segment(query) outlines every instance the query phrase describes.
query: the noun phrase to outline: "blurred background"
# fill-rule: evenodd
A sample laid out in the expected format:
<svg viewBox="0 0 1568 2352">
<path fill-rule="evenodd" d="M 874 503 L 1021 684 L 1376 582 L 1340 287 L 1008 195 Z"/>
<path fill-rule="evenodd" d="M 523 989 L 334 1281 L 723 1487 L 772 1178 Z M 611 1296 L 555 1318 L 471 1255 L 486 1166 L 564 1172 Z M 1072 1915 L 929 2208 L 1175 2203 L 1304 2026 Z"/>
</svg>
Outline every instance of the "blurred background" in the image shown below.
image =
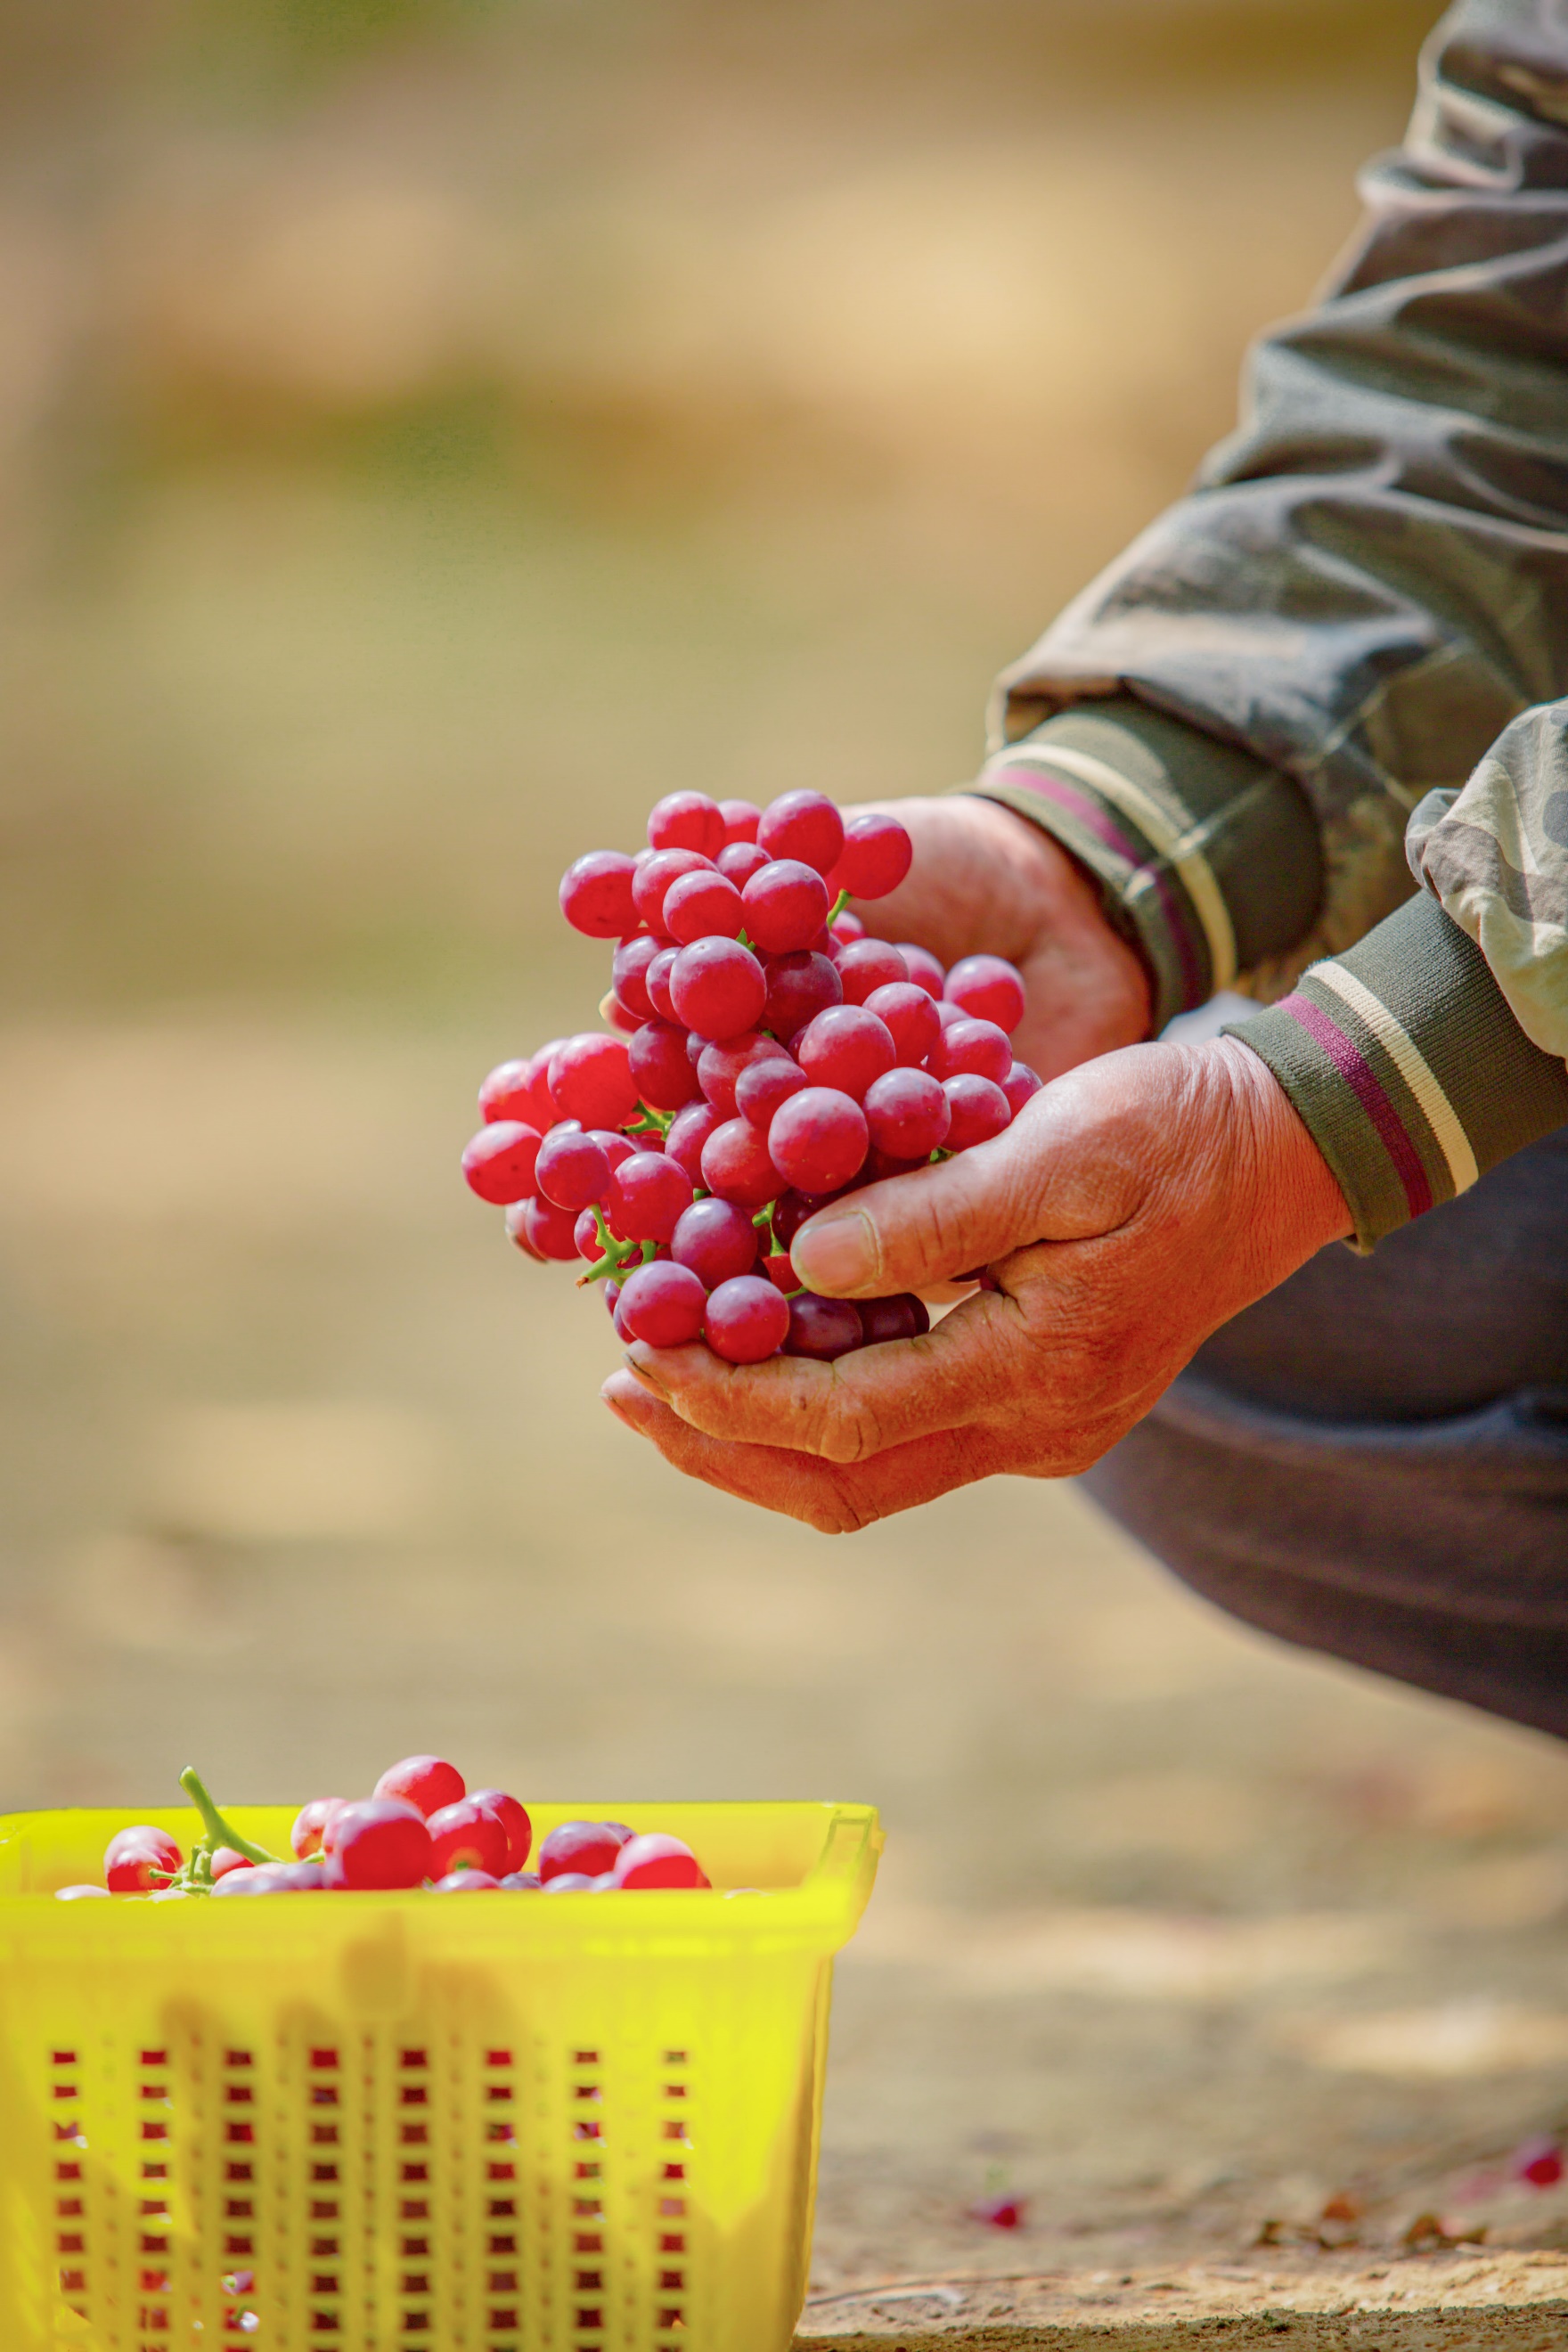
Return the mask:
<svg viewBox="0 0 1568 2352">
<path fill-rule="evenodd" d="M 892 1840 L 872 1927 L 842 1972 L 820 2260 L 826 2279 L 994 2255 L 961 2218 L 993 2162 L 1032 2196 L 1035 2235 L 998 2263 L 1246 2231 L 1254 2208 L 1308 2210 L 1349 2172 L 1390 2182 L 1527 2126 L 1568 2092 L 1568 2018 L 1555 1987 L 1568 1886 L 1567 1773 L 1548 1746 L 1268 1647 L 1186 1600 L 1066 1490 L 999 1484 L 837 1545 L 679 1483 L 596 1402 L 615 1347 L 598 1302 L 512 1254 L 456 1174 L 483 1071 L 590 1016 L 606 959 L 559 922 L 557 875 L 585 846 L 636 841 L 658 793 L 939 791 L 973 769 L 989 677 L 1183 481 L 1231 418 L 1247 337 L 1306 298 L 1353 223 L 1356 162 L 1399 135 L 1433 0 L 211 0 L 5 1 L 0 11 L 0 1801 L 165 1803 L 187 1759 L 235 1797 L 356 1791 L 393 1756 L 428 1746 L 528 1796 L 844 1795 L 883 1803 Z"/>
</svg>

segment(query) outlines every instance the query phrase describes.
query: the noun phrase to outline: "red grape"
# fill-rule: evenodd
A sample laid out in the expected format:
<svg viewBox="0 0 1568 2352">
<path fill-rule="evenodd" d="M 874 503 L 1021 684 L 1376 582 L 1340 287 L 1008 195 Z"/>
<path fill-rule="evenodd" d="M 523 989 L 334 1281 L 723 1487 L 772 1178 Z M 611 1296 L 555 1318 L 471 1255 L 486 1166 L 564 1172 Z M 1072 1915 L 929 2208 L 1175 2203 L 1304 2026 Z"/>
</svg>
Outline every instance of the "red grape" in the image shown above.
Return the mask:
<svg viewBox="0 0 1568 2352">
<path fill-rule="evenodd" d="M 250 1858 L 226 1845 L 220 1845 L 213 1850 L 210 1859 L 211 1876 L 215 1884 L 237 1870 L 247 1870 L 255 1866 Z"/>
<path fill-rule="evenodd" d="M 944 1030 L 955 1024 L 972 1018 L 963 1009 L 945 998 L 936 1002 L 936 1010 L 941 1027 Z"/>
<path fill-rule="evenodd" d="M 666 1155 L 684 1168 L 695 1185 L 701 1182 L 700 1153 L 708 1139 L 721 1122 L 719 1114 L 704 1100 L 690 1104 L 678 1114 L 666 1134 L 665 1144 Z"/>
<path fill-rule="evenodd" d="M 700 1279 L 688 1268 L 670 1262 L 656 1262 L 635 1268 L 624 1283 L 616 1318 L 637 1339 L 653 1347 L 678 1347 L 697 1339 L 702 1328 L 707 1297 Z"/>
<path fill-rule="evenodd" d="M 943 1032 L 935 1000 L 919 983 L 911 981 L 878 987 L 866 1000 L 866 1007 L 885 1024 L 892 1036 L 899 1066 L 917 1066 L 924 1061 Z"/>
<path fill-rule="evenodd" d="M 777 1055 L 751 1063 L 742 1072 L 735 1085 L 735 1108 L 765 1135 L 779 1105 L 792 1095 L 804 1089 L 810 1082 L 795 1062 L 781 1048 Z"/>
<path fill-rule="evenodd" d="M 549 1066 L 548 1087 L 559 1118 L 575 1118 L 585 1127 L 618 1128 L 636 1112 L 638 1092 L 630 1073 L 626 1041 L 597 1033 L 585 1033 L 567 1041 L 552 1057 Z"/>
<path fill-rule="evenodd" d="M 592 1140 L 603 1150 L 613 1172 L 636 1152 L 654 1147 L 645 1142 L 642 1137 L 633 1138 L 618 1130 L 595 1129 L 587 1130 Z"/>
<path fill-rule="evenodd" d="M 664 904 L 664 921 L 670 937 L 683 945 L 700 939 L 718 936 L 737 938 L 744 924 L 744 912 L 741 892 L 733 882 L 717 870 L 689 874 L 678 879 L 667 893 Z"/>
<path fill-rule="evenodd" d="M 625 1008 L 644 1021 L 654 1016 L 654 1009 L 647 991 L 646 979 L 647 969 L 654 958 L 674 943 L 660 933 L 643 932 L 623 940 L 616 950 L 612 965 L 612 980 L 616 998 Z"/>
<path fill-rule="evenodd" d="M 693 1185 L 684 1168 L 663 1152 L 634 1152 L 613 1173 L 604 1201 L 616 1232 L 628 1240 L 669 1242 L 680 1217 L 692 1204 Z"/>
<path fill-rule="evenodd" d="M 843 849 L 829 879 L 835 891 L 847 889 L 854 897 L 869 900 L 885 896 L 902 883 L 912 863 L 913 845 L 908 831 L 897 819 L 884 814 L 868 813 L 850 818 L 844 827 Z"/>
<path fill-rule="evenodd" d="M 481 1869 L 472 1868 L 457 1868 L 436 1880 L 434 1891 L 450 1894 L 495 1891 L 502 1891 L 502 1880 Z"/>
<path fill-rule="evenodd" d="M 746 1032 L 735 1037 L 705 1045 L 698 1059 L 698 1076 L 704 1096 L 725 1118 L 735 1115 L 737 1083 L 745 1070 L 758 1062 L 789 1059 L 785 1048 L 771 1036 L 763 1036 L 754 1032 Z"/>
<path fill-rule="evenodd" d="M 494 1205 L 508 1205 L 525 1197 L 533 1190 L 534 1171 L 541 1147 L 541 1136 L 532 1126 L 505 1118 L 481 1129 L 464 1149 L 461 1163 L 466 1181 L 479 1198 Z"/>
<path fill-rule="evenodd" d="M 378 1796 L 345 1806 L 333 1821 L 331 1857 L 326 1883 L 337 1888 L 385 1891 L 419 1886 L 431 1874 L 434 1850 L 426 1816 L 417 1806 L 397 1796 Z M 244 1879 L 228 1883 L 244 1885 Z"/>
<path fill-rule="evenodd" d="M 424 1817 L 463 1799 L 467 1792 L 463 1777 L 452 1764 L 434 1755 L 423 1754 L 407 1757 L 384 1771 L 377 1780 L 373 1793 L 375 1798 L 395 1798 L 412 1803 Z M 323 1841 L 331 1851 L 332 1840 Z"/>
<path fill-rule="evenodd" d="M 787 1295 L 798 1289 L 801 1286 L 791 1258 L 787 1253 L 776 1253 L 763 1258 L 760 1263 L 760 1269 L 781 1293 Z"/>
<path fill-rule="evenodd" d="M 620 1850 L 613 1867 L 616 1885 L 626 1890 L 707 1888 L 710 1884 L 689 1846 L 673 1836 L 655 1833 L 633 1837 Z"/>
<path fill-rule="evenodd" d="M 731 1363 L 755 1363 L 779 1353 L 789 1328 L 789 1305 L 772 1280 L 759 1275 L 748 1275 L 722 1282 L 708 1299 L 703 1330 L 710 1349 Z"/>
<path fill-rule="evenodd" d="M 534 1114 L 529 1122 L 537 1126 L 542 1133 L 562 1115 L 553 1102 L 548 1088 L 548 1066 L 554 1055 L 569 1040 L 559 1037 L 547 1042 L 531 1058 L 528 1067 L 530 1095 L 534 1106 Z"/>
<path fill-rule="evenodd" d="M 646 991 L 656 1015 L 668 1023 L 679 1025 L 669 993 L 669 982 L 679 950 L 672 944 L 661 950 L 649 962 L 645 976 Z"/>
<path fill-rule="evenodd" d="M 1012 1067 L 1013 1055 L 1005 1033 L 994 1023 L 968 1016 L 944 1024 L 942 1034 L 928 1057 L 928 1066 L 935 1076 L 943 1080 L 966 1071 L 1000 1084 Z"/>
<path fill-rule="evenodd" d="M 508 1210 L 508 1228 L 514 1241 L 541 1261 L 569 1262 L 579 1257 L 574 1234 L 575 1214 L 535 1196 Z M 514 1229 L 511 1221 L 521 1212 L 520 1228 Z"/>
<path fill-rule="evenodd" d="M 884 1024 L 866 1008 L 847 1003 L 820 1013 L 795 1044 L 795 1057 L 814 1087 L 834 1088 L 860 1101 L 874 1080 L 893 1068 L 896 1057 L 893 1038 Z"/>
<path fill-rule="evenodd" d="M 952 1120 L 947 1139 L 949 1150 L 957 1152 L 993 1138 L 1011 1125 L 1012 1113 L 1005 1096 L 996 1083 L 974 1073 L 962 1072 L 944 1082 Z"/>
<path fill-rule="evenodd" d="M 498 1877 L 507 1866 L 509 1838 L 504 1823 L 491 1811 L 480 1806 L 468 1797 L 439 1808 L 427 1818 L 433 1855 L 428 1874 L 437 1878 L 453 1871 L 480 1871 Z"/>
<path fill-rule="evenodd" d="M 742 893 L 749 881 L 770 863 L 766 854 L 752 842 L 736 842 L 721 851 L 716 862 L 720 871 Z"/>
<path fill-rule="evenodd" d="M 1012 962 L 993 955 L 978 954 L 961 959 L 946 974 L 945 996 L 973 1017 L 993 1022 L 1009 1035 L 1024 1018 L 1026 1001 L 1023 978 Z"/>
<path fill-rule="evenodd" d="M 569 1874 L 592 1877 L 612 1870 L 622 1849 L 630 1840 L 630 1833 L 615 1824 L 577 1821 L 561 1824 L 545 1838 L 538 1853 L 539 1879 L 547 1885 L 557 1877 Z"/>
<path fill-rule="evenodd" d="M 837 807 L 822 794 L 806 789 L 786 793 L 771 803 L 761 816 L 757 842 L 775 859 L 799 860 L 825 877 L 838 861 L 845 845 L 845 827 Z"/>
<path fill-rule="evenodd" d="M 529 1813 L 518 1800 L 500 1790 L 488 1789 L 469 1792 L 469 1801 L 494 1815 L 500 1822 L 506 1836 L 506 1855 L 505 1867 L 508 1872 L 521 1872 L 526 1864 L 532 1843 L 532 1828 Z"/>
<path fill-rule="evenodd" d="M 1023 2226 L 1026 2210 L 1026 2200 L 1015 2194 L 1000 2194 L 981 2199 L 969 2208 L 971 2218 L 1007 2231 Z"/>
<path fill-rule="evenodd" d="M 725 799 L 718 803 L 724 821 L 727 845 L 754 843 L 762 811 L 754 804 L 742 799 Z"/>
<path fill-rule="evenodd" d="M 769 960 L 766 971 L 767 995 L 762 1024 L 786 1044 L 820 1013 L 842 1002 L 843 991 L 836 968 L 826 955 L 808 950 Z"/>
<path fill-rule="evenodd" d="M 923 1300 L 911 1293 L 857 1302 L 867 1346 L 912 1338 L 925 1334 L 930 1328 L 930 1316 Z"/>
<path fill-rule="evenodd" d="M 1564 2177 L 1563 2143 L 1552 2134 L 1531 2136 L 1514 2151 L 1509 2167 L 1514 2177 L 1539 2188 L 1553 2187 Z"/>
<path fill-rule="evenodd" d="M 926 990 L 936 1000 L 942 996 L 945 981 L 944 969 L 938 959 L 927 950 L 912 942 L 899 942 L 898 946 L 908 968 L 910 980 Z"/>
<path fill-rule="evenodd" d="M 700 1089 L 698 1076 L 688 1055 L 685 1030 L 662 1021 L 646 1023 L 633 1036 L 628 1048 L 628 1069 L 641 1100 L 661 1110 L 676 1110 L 700 1098 Z"/>
<path fill-rule="evenodd" d="M 816 1194 L 792 1189 L 782 1195 L 774 1206 L 771 1222 L 776 1242 L 782 1249 L 788 1251 L 799 1231 L 808 1219 L 840 1196 L 837 1190 Z"/>
<path fill-rule="evenodd" d="M 866 926 L 862 919 L 850 909 L 846 908 L 834 917 L 828 927 L 830 936 L 839 949 L 861 940 L 867 937 Z"/>
<path fill-rule="evenodd" d="M 909 984 L 908 967 L 898 949 L 882 940 L 863 938 L 845 945 L 837 959 L 837 969 L 845 1003 L 863 1006 L 875 990 L 897 983 Z"/>
<path fill-rule="evenodd" d="M 183 1857 L 180 1847 L 167 1832 L 152 1825 L 138 1825 L 117 1832 L 109 1842 L 104 1856 L 105 1882 L 110 1893 L 146 1893 L 180 1869 Z"/>
<path fill-rule="evenodd" d="M 708 939 L 681 948 L 670 976 L 670 994 L 679 1021 L 705 1038 L 725 1038 L 758 1025 L 767 996 L 767 984 L 762 965 L 749 950 L 729 939 Z"/>
<path fill-rule="evenodd" d="M 576 860 L 568 869 L 559 887 L 560 904 L 567 920 L 576 930 L 595 939 L 618 938 L 635 929 L 637 916 L 632 891 L 637 872 L 632 859 L 616 851 L 594 851 Z"/>
<path fill-rule="evenodd" d="M 784 1349 L 785 1354 L 827 1361 L 860 1348 L 865 1343 L 861 1321 L 855 1303 L 803 1293 L 789 1301 L 789 1329 Z"/>
<path fill-rule="evenodd" d="M 878 1078 L 866 1093 L 864 1108 L 872 1144 L 880 1151 L 907 1161 L 922 1160 L 947 1139 L 952 1116 L 942 1087 L 935 1077 L 919 1069 L 901 1066 Z"/>
<path fill-rule="evenodd" d="M 771 1201 L 780 1189 L 779 1178 L 763 1132 L 744 1118 L 736 1117 L 717 1126 L 704 1146 L 701 1160 L 702 1181 L 707 1189 L 721 1199 L 757 1208 Z"/>
<path fill-rule="evenodd" d="M 502 1120 L 516 1120 L 527 1125 L 538 1125 L 533 1117 L 534 1098 L 530 1082 L 531 1066 L 529 1060 L 509 1060 L 499 1065 L 488 1075 L 479 1090 L 479 1106 L 483 1122 L 489 1124 Z"/>
<path fill-rule="evenodd" d="M 750 938 L 761 948 L 775 954 L 809 950 L 823 928 L 830 903 L 825 880 L 814 867 L 800 860 L 774 858 L 752 876 L 742 893 L 744 926 Z"/>
<path fill-rule="evenodd" d="M 768 1132 L 767 1149 L 783 1182 L 800 1192 L 832 1192 L 847 1185 L 863 1164 L 869 1139 L 867 1122 L 860 1106 L 844 1092 L 813 1085 L 790 1097 L 776 1113 Z"/>
<path fill-rule="evenodd" d="M 579 1128 L 564 1127 L 552 1129 L 541 1147 L 537 1158 L 537 1182 L 540 1194 L 559 1208 L 577 1213 L 602 1198 L 611 1176 L 608 1157 L 589 1133 Z"/>
<path fill-rule="evenodd" d="M 227 1874 L 211 1889 L 215 1897 L 259 1897 L 290 1892 L 321 1891 L 327 1884 L 344 1885 L 343 1879 L 331 1878 L 314 1862 L 302 1864 L 267 1864 Z"/>
<path fill-rule="evenodd" d="M 673 848 L 653 853 L 637 869 L 633 887 L 636 913 L 651 931 L 664 931 L 663 910 L 666 895 L 676 881 L 689 873 L 713 871 L 712 861 L 693 849 Z"/>
<path fill-rule="evenodd" d="M 555 1895 L 585 1892 L 598 1893 L 605 1890 L 612 1882 L 606 1876 L 563 1871 L 542 1884 L 542 1892 Z"/>
<path fill-rule="evenodd" d="M 300 1810 L 291 1828 L 289 1843 L 296 1857 L 302 1860 L 321 1850 L 325 1830 L 335 1814 L 342 1810 L 348 1801 L 341 1798 L 320 1798 L 308 1801 Z"/>
<path fill-rule="evenodd" d="M 999 1083 L 1016 1118 L 1026 1101 L 1041 1089 L 1044 1082 L 1030 1066 L 1015 1061 L 1006 1076 Z"/>
<path fill-rule="evenodd" d="M 759 1234 L 744 1206 L 712 1196 L 688 1207 L 676 1225 L 671 1244 L 673 1262 L 689 1268 L 710 1292 L 724 1281 L 752 1273 L 759 1249 Z"/>
<path fill-rule="evenodd" d="M 618 1294 L 616 1303 L 612 1311 L 612 1324 L 616 1336 L 622 1342 L 624 1346 L 629 1346 L 636 1336 L 624 1322 Z"/>
<path fill-rule="evenodd" d="M 727 839 L 726 823 L 720 806 L 707 795 L 692 791 L 680 791 L 663 796 L 650 812 L 647 827 L 649 845 L 657 851 L 677 848 L 694 850 L 708 857 L 715 856 Z"/>
<path fill-rule="evenodd" d="M 930 1155 L 910 1158 L 889 1153 L 873 1145 L 869 1150 L 856 1189 L 910 1173 L 930 1164 Z"/>
<path fill-rule="evenodd" d="M 596 1008 L 599 1019 L 610 1028 L 627 1035 L 633 1034 L 641 1022 L 642 1016 L 628 1010 L 612 990 L 601 998 Z"/>
</svg>

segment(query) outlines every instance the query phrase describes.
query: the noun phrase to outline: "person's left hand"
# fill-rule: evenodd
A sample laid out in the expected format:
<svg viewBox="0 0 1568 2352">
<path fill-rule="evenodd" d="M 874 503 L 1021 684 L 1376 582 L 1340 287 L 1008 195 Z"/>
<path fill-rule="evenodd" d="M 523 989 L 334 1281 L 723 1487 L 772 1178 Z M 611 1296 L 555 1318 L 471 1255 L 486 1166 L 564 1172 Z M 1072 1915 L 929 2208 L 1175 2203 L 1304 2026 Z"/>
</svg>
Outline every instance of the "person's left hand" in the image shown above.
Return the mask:
<svg viewBox="0 0 1568 2352">
<path fill-rule="evenodd" d="M 841 1297 L 889 1296 L 988 1265 L 1000 1287 L 973 1295 L 922 1338 L 870 1347 L 828 1363 L 791 1357 L 735 1368 L 699 1345 L 662 1351 L 637 1342 L 603 1390 L 608 1406 L 687 1474 L 828 1532 L 848 1532 L 989 1475 L 1069 1475 L 1090 1465 L 1143 1414 L 1212 1331 L 1352 1226 L 1345 1201 L 1328 1166 L 1264 1062 L 1233 1039 L 1199 1046 L 1139 1045 L 1083 1064 L 1039 1092 L 1004 1135 L 935 1167 L 865 1188 L 817 1214 L 791 1245 L 796 1269 L 816 1292 Z"/>
</svg>

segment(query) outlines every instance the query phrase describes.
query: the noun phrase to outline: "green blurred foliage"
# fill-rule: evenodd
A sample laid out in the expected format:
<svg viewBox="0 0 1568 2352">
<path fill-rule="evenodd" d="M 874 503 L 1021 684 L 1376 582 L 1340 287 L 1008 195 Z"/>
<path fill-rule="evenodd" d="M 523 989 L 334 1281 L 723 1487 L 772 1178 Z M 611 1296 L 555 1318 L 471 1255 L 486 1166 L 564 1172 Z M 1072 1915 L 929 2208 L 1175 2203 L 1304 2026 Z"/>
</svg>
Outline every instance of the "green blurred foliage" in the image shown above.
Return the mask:
<svg viewBox="0 0 1568 2352">
<path fill-rule="evenodd" d="M 0 363 L 0 975 L 23 1007 L 261 994 L 439 1012 L 580 958 L 552 911 L 559 866 L 595 838 L 634 838 L 647 802 L 679 782 L 763 794 L 807 779 L 840 794 L 942 787 L 973 765 L 987 677 L 1181 481 L 1227 418 L 1247 332 L 1305 295 L 1353 218 L 1351 166 L 1400 124 L 1428 7 L 1391 0 L 222 0 L 122 8 L 14 0 L 0 15 L 0 299 L 11 329 Z"/>
</svg>

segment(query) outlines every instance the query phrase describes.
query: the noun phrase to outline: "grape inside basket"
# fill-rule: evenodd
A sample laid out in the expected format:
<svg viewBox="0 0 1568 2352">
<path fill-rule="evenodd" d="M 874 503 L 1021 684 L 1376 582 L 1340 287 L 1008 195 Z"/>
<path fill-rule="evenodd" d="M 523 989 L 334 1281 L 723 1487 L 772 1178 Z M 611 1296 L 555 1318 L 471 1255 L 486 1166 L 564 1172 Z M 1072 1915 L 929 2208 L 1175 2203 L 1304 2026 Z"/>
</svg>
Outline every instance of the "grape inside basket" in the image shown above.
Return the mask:
<svg viewBox="0 0 1568 2352">
<path fill-rule="evenodd" d="M 0 1818 L 0 1956 L 5 1996 L 0 2039 L 0 2346 L 153 2352 L 256 2344 L 259 2352 L 784 2352 L 806 2283 L 833 1954 L 850 1937 L 868 1897 L 882 1839 L 868 1806 L 783 1803 L 531 1806 L 542 1838 L 561 1820 L 607 1817 L 681 1835 L 705 1858 L 713 1890 L 458 1902 L 417 1892 L 265 1903 L 56 1903 L 52 1890 L 90 1875 L 123 1814 L 78 1810 Z M 246 1836 L 285 1846 L 295 1808 L 253 1807 L 231 1814 Z M 187 1843 L 195 1816 L 176 1808 L 147 1817 Z"/>
</svg>

